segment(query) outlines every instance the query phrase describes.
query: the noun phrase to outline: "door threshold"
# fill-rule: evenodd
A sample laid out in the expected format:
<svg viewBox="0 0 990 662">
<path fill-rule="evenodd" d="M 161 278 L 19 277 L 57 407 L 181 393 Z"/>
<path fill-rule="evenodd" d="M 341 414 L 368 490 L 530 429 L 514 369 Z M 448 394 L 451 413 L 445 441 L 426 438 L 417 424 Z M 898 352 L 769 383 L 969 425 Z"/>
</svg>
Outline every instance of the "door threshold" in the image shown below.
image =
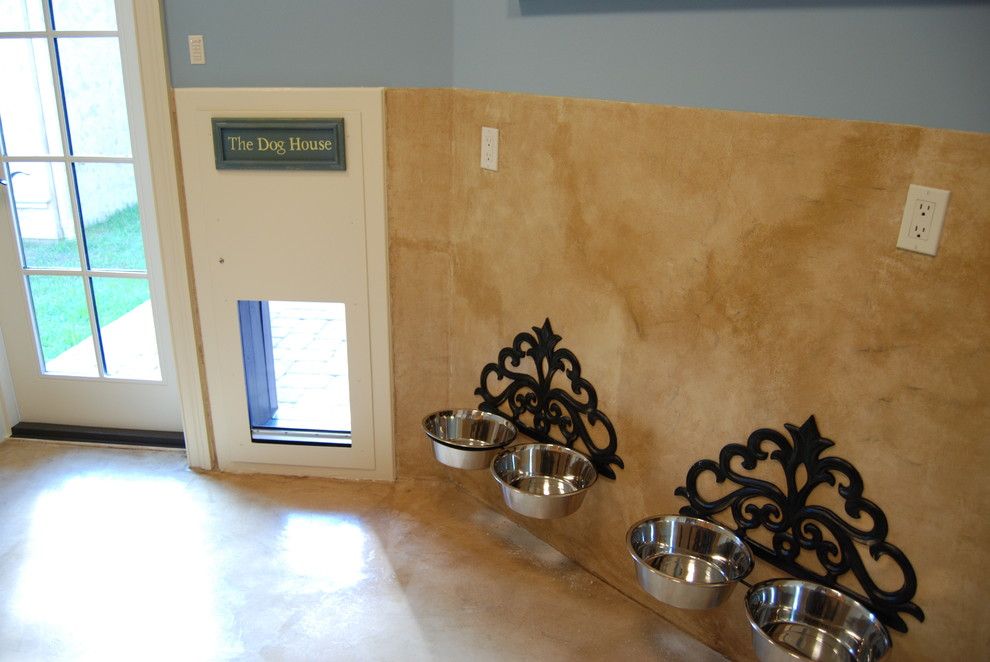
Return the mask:
<svg viewBox="0 0 990 662">
<path fill-rule="evenodd" d="M 351 432 L 344 432 L 303 429 L 277 428 L 262 426 L 251 428 L 252 441 L 260 443 L 277 443 L 302 445 L 351 447 Z"/>
<path fill-rule="evenodd" d="M 13 426 L 10 437 L 33 439 L 79 442 L 125 446 L 185 449 L 183 432 L 110 428 L 27 422 L 22 422 Z"/>
</svg>

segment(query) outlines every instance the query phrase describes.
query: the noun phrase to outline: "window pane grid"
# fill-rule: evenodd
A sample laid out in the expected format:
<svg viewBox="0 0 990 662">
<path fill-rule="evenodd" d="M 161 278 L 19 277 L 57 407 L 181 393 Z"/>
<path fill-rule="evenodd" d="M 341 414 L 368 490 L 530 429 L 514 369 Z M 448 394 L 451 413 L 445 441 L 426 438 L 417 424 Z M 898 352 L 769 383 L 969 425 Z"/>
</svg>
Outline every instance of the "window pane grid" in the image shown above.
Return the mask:
<svg viewBox="0 0 990 662">
<path fill-rule="evenodd" d="M 52 34 L 53 30 L 52 10 L 50 2 L 44 2 L 45 25 L 49 34 L 47 38 L 52 75 L 58 100 L 57 109 L 62 145 L 62 155 L 71 155 L 65 101 L 65 95 L 55 38 Z M 84 232 L 80 218 L 78 192 L 74 174 L 71 167 L 68 180 L 73 222 L 75 227 L 79 254 L 79 263 L 85 270 L 88 266 Z M 96 319 L 96 311 L 90 278 L 86 276 L 83 280 L 86 305 L 88 313 L 91 342 L 99 339 L 99 329 Z M 104 378 L 106 374 L 103 350 L 100 342 L 94 342 L 99 377 Z"/>
<path fill-rule="evenodd" d="M 79 239 L 74 220 L 69 193 L 68 173 L 64 164 L 48 162 L 12 162 L 6 167 L 10 174 L 10 192 L 13 197 L 17 231 L 17 241 L 21 256 L 20 266 L 30 268 L 57 268 L 78 270 L 81 265 L 77 243 Z"/>
<path fill-rule="evenodd" d="M 47 0 L 53 19 L 52 27 L 57 29 L 96 30 L 117 30 L 117 21 L 114 0 Z"/>
<path fill-rule="evenodd" d="M 50 31 L 34 31 L 12 32 L 0 32 L 0 39 L 29 38 L 57 38 L 64 37 L 81 38 L 116 37 L 120 34 L 116 31 L 94 31 L 52 30 Z"/>
<path fill-rule="evenodd" d="M 98 39 L 112 39 L 119 59 L 119 32 L 115 30 L 54 30 L 52 1 L 45 0 L 42 4 L 45 30 L 0 31 L 0 39 L 46 39 L 52 87 L 56 96 L 55 108 L 62 153 L 50 155 L 10 156 L 0 137 L 0 172 L 9 183 L 13 162 L 60 164 L 67 172 L 68 193 L 80 268 L 30 266 L 26 263 L 16 204 L 12 204 L 21 255 L 21 268 L 31 316 L 35 329 L 35 340 L 39 361 L 45 375 L 86 377 L 119 381 L 162 379 L 157 364 L 157 344 L 153 331 L 144 348 L 145 358 L 154 363 L 153 374 L 127 373 L 127 364 L 116 358 L 108 368 L 107 351 L 102 344 L 108 326 L 130 310 L 128 300 L 123 306 L 128 309 L 113 310 L 116 298 L 142 296 L 148 306 L 141 306 L 140 316 L 151 318 L 150 284 L 144 259 L 143 240 L 139 248 L 142 258 L 115 264 L 102 263 L 94 267 L 87 248 L 86 224 L 82 213 L 87 202 L 81 199 L 77 166 L 133 166 L 133 156 L 130 152 L 129 131 L 125 128 L 121 134 L 127 145 L 127 154 L 114 155 L 74 154 L 58 39 L 73 39 L 72 45 L 99 44 Z M 65 277 L 82 285 L 82 292 L 73 295 L 74 307 L 80 312 L 83 301 L 88 314 L 89 338 L 97 365 L 74 373 L 58 368 L 50 369 L 51 332 L 40 327 L 52 325 L 38 317 L 38 304 L 32 283 L 45 284 L 56 282 Z M 81 318 L 75 323 L 77 336 L 86 324 Z M 85 65 L 89 52 L 84 52 L 75 59 Z M 131 221 L 131 234 L 136 221 L 140 237 L 140 220 Z M 120 92 L 121 107 L 127 106 Z M 91 210 L 90 216 L 101 216 Z M 136 200 L 132 206 L 136 215 Z M 90 97 L 99 101 L 98 94 Z M 118 348 L 110 348 L 118 355 Z M 103 50 L 108 53 L 109 43 Z M 104 322 L 100 320 L 102 310 Z"/>
<path fill-rule="evenodd" d="M 23 275 L 44 275 L 75 276 L 128 279 L 148 279 L 146 272 L 85 269 L 80 270 L 70 269 L 45 268 L 22 268 Z"/>
<path fill-rule="evenodd" d="M 122 70 L 118 38 L 94 39 L 54 39 L 53 42 L 66 121 L 67 142 L 70 149 L 64 153 L 74 155 L 132 156 Z"/>
<path fill-rule="evenodd" d="M 133 157 L 91 156 L 78 156 L 72 155 L 68 156 L 50 155 L 52 156 L 38 155 L 16 156 L 0 155 L 0 162 L 11 162 L 15 161 L 34 162 L 54 162 L 77 163 L 133 163 Z"/>
<path fill-rule="evenodd" d="M 97 368 L 97 356 L 94 352 L 92 325 L 86 302 L 84 282 L 80 278 L 48 275 L 26 277 L 25 283 L 28 293 L 36 341 L 36 350 L 45 373 L 89 377 L 96 377 L 100 374 Z M 46 315 L 42 312 L 51 309 L 54 302 L 59 308 L 58 315 Z"/>
</svg>

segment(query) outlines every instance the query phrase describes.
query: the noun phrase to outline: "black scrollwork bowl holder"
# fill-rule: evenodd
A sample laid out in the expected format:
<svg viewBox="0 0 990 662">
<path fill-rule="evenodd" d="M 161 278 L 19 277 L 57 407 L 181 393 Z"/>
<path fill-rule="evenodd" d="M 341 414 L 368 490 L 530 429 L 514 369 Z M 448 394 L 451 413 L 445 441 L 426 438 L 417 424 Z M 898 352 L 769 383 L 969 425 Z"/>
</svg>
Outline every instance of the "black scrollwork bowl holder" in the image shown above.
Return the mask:
<svg viewBox="0 0 990 662">
<path fill-rule="evenodd" d="M 599 410 L 597 391 L 583 375 L 580 363 L 573 352 L 560 346 L 561 337 L 553 331 L 550 320 L 546 319 L 542 325 L 516 335 L 511 346 L 500 349 L 497 361 L 484 365 L 475 394 L 483 399 L 477 409 L 506 417 L 524 435 L 537 443 L 513 446 L 502 451 L 492 464 L 493 477 L 500 483 L 507 506 L 524 515 L 543 518 L 560 517 L 574 512 L 598 476 L 615 479 L 615 467 L 625 467 L 618 454 L 615 429 L 610 419 Z"/>
<path fill-rule="evenodd" d="M 685 484 L 674 491 L 689 503 L 680 509 L 680 515 L 724 525 L 749 546 L 755 556 L 797 579 L 770 580 L 749 588 L 747 608 L 759 657 L 766 660 L 796 649 L 809 659 L 830 659 L 824 650 L 835 651 L 845 659 L 878 660 L 890 649 L 890 639 L 884 627 L 907 633 L 904 613 L 924 622 L 924 611 L 912 601 L 917 589 L 917 579 L 912 565 L 900 549 L 887 541 L 888 519 L 881 508 L 863 496 L 864 482 L 858 470 L 845 459 L 821 454 L 835 443 L 821 436 L 813 415 L 801 427 L 785 423 L 790 439 L 776 430 L 764 428 L 751 433 L 745 444 L 731 443 L 722 448 L 717 459 L 701 459 L 689 469 Z M 881 588 L 866 566 L 864 551 L 876 562 L 884 560 L 890 571 L 892 562 L 902 577 L 900 585 L 892 590 Z M 841 513 L 810 501 L 816 488 L 834 489 L 842 503 Z M 823 623 L 821 616 L 801 611 L 819 609 L 828 601 L 835 604 L 830 613 L 848 615 L 849 622 Z M 716 485 L 729 484 L 728 493 L 708 500 L 698 485 L 706 474 Z M 783 470 L 783 486 L 761 477 L 771 473 L 759 471 L 761 463 L 775 464 L 776 476 Z M 790 600 L 793 604 L 774 604 L 772 600 Z M 853 578 L 858 588 L 848 585 Z"/>
</svg>

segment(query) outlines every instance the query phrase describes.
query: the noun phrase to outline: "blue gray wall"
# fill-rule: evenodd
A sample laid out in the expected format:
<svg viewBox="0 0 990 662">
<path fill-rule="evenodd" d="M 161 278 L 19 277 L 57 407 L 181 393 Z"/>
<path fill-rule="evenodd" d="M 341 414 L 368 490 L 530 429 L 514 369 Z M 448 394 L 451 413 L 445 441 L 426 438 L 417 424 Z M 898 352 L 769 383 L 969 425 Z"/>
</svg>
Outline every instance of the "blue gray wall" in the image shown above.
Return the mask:
<svg viewBox="0 0 990 662">
<path fill-rule="evenodd" d="M 278 4 L 267 0 L 164 0 L 174 86 L 301 86 L 321 85 L 448 86 L 853 119 L 861 119 L 990 132 L 990 3 L 973 0 L 494 0 L 287 0 Z M 185 38 L 190 33 L 206 35 L 208 65 L 189 66 Z"/>
<path fill-rule="evenodd" d="M 449 86 L 452 79 L 452 0 L 163 0 L 172 78 L 174 87 L 235 86 Z M 207 64 L 189 65 L 187 38 L 189 34 L 204 34 Z"/>
<path fill-rule="evenodd" d="M 990 132 L 990 4 L 902 3 L 787 0 L 779 2 L 762 0 L 454 0 L 454 82 L 455 86 L 791 114 L 876 120 Z"/>
</svg>

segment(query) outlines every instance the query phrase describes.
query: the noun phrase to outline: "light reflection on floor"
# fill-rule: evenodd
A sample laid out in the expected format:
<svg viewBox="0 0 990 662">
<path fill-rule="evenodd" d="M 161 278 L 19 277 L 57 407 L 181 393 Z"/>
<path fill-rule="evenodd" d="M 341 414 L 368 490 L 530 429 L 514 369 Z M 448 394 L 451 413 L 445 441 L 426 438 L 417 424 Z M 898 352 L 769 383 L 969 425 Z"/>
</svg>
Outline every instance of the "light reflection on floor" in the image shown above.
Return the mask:
<svg viewBox="0 0 990 662">
<path fill-rule="evenodd" d="M 525 657 L 543 662 L 608 659 L 720 660 L 724 659 L 582 570 L 534 536 L 441 481 L 405 481 L 389 484 L 261 476 L 206 475 L 189 472 L 180 453 L 102 449 L 21 441 L 0 442 L 0 661 L 73 660 L 303 660 L 501 660 Z M 573 625 L 594 621 L 594 629 Z"/>
<path fill-rule="evenodd" d="M 365 571 L 366 537 L 360 526 L 348 517 L 331 514 L 300 513 L 288 515 L 280 539 L 280 557 L 291 577 L 305 581 L 309 590 L 327 593 L 354 586 L 359 583 L 367 576 Z"/>
<path fill-rule="evenodd" d="M 215 598 L 212 556 L 203 530 L 204 514 L 179 481 L 171 478 L 123 477 L 91 472 L 39 493 L 30 520 L 25 556 L 14 594 L 14 610 L 27 626 L 41 627 L 62 644 L 66 657 L 126 658 L 165 628 L 181 632 L 183 636 L 162 640 L 151 654 L 162 659 L 212 659 L 238 653 L 226 646 Z"/>
</svg>

